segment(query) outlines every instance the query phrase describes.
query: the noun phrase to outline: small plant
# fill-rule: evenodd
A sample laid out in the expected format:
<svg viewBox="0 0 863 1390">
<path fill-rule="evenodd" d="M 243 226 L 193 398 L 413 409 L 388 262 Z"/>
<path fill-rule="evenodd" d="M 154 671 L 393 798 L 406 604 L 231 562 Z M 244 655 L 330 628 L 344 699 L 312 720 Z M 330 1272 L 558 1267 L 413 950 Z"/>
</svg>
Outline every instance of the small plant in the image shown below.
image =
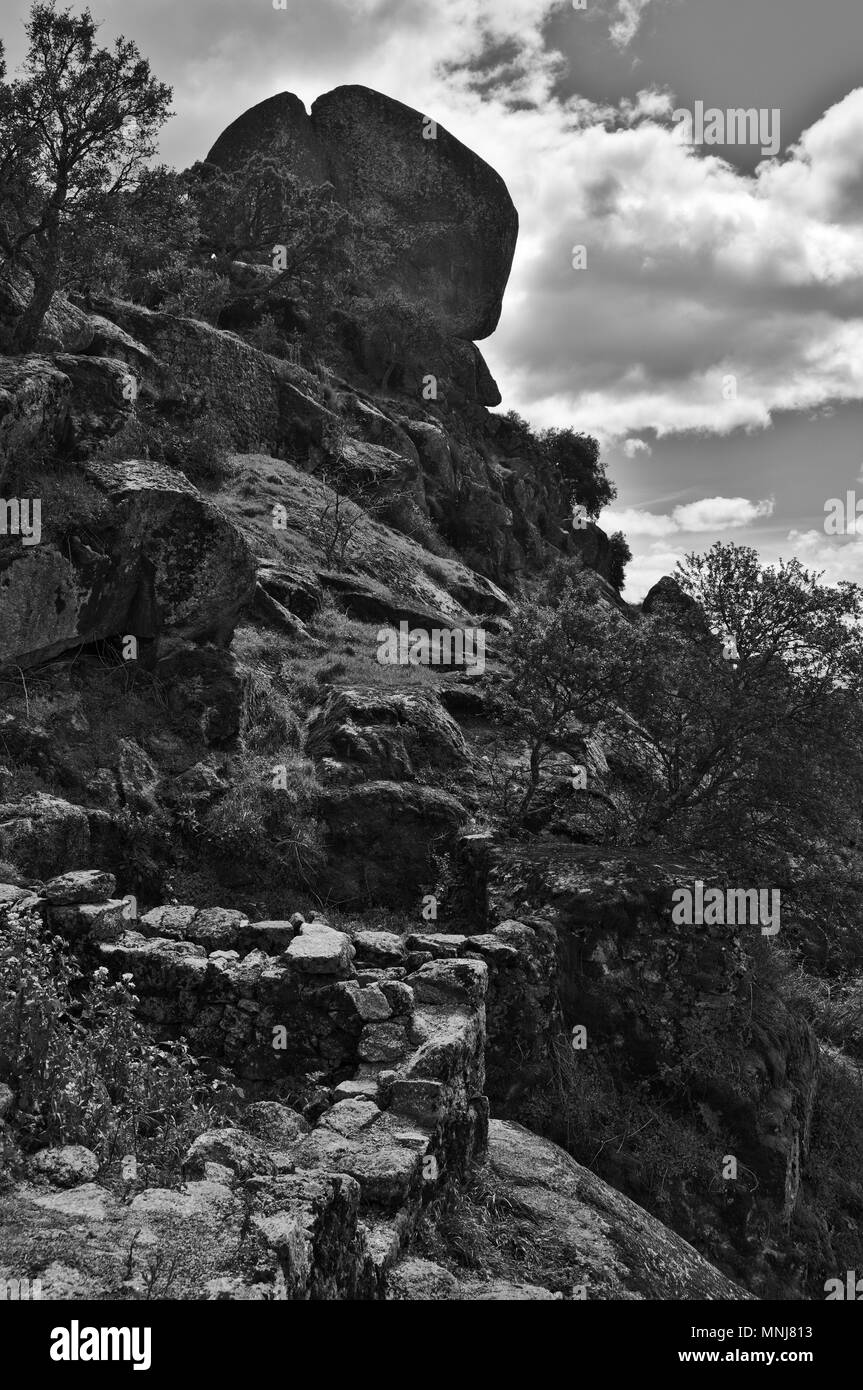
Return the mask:
<svg viewBox="0 0 863 1390">
<path fill-rule="evenodd" d="M 319 788 L 312 763 L 289 747 L 268 755 L 250 754 L 231 760 L 228 791 L 206 812 L 201 825 L 208 846 L 215 854 L 256 866 L 267 873 L 274 884 L 308 883 L 311 874 L 320 867 L 322 853 L 314 814 Z"/>
<path fill-rule="evenodd" d="M 228 277 L 216 274 L 207 266 L 186 266 L 177 278 L 174 289 L 168 292 L 161 305 L 162 311 L 181 317 L 199 319 L 215 326 L 230 297 L 230 281 Z"/>
<path fill-rule="evenodd" d="M 113 983 L 104 966 L 85 977 L 60 938 L 46 937 L 38 916 L 13 909 L 8 914 L 0 951 L 0 1078 L 9 1081 L 17 1097 L 12 1121 L 23 1148 L 31 1150 L 47 1144 L 82 1144 L 96 1152 L 104 1165 L 117 1154 L 134 1154 L 149 1173 L 169 1180 L 179 1172 L 183 1156 L 194 1136 L 215 1123 L 221 1095 L 206 1083 L 183 1042 L 157 1046 L 133 1011 L 138 1001 L 130 974 Z"/>
<path fill-rule="evenodd" d="M 294 365 L 298 365 L 298 344 L 288 342 L 283 333 L 278 327 L 272 314 L 264 313 L 256 325 L 245 330 L 244 336 L 249 343 L 260 351 L 277 358 L 292 361 Z"/>
<path fill-rule="evenodd" d="M 151 411 L 141 410 L 126 423 L 114 436 L 103 442 L 96 454 L 96 459 L 121 460 L 136 458 L 162 463 L 178 469 L 196 486 L 215 488 L 233 474 L 227 457 L 234 443 L 224 419 L 208 408 L 198 416 L 181 423 L 171 422 Z"/>
</svg>

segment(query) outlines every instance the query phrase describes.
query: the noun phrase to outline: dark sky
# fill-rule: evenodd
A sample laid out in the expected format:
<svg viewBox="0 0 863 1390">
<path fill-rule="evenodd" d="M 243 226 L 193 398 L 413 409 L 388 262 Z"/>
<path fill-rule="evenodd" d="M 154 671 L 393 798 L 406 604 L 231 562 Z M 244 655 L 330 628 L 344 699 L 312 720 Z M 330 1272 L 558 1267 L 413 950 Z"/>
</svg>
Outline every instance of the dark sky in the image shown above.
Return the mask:
<svg viewBox="0 0 863 1390">
<path fill-rule="evenodd" d="M 824 536 L 824 502 L 856 486 L 863 459 L 863 90 L 859 73 L 863 11 L 859 0 L 587 0 L 585 10 L 561 0 L 289 0 L 283 12 L 266 0 L 146 0 L 92 0 L 106 40 L 119 31 L 136 40 L 158 77 L 174 85 L 176 115 L 164 131 L 162 158 L 181 165 L 203 156 L 221 129 L 246 107 L 284 89 L 306 101 L 343 82 L 364 82 L 431 114 L 501 171 L 520 211 L 521 236 L 500 327 L 483 346 L 505 401 L 539 425 L 566 424 L 598 434 L 620 496 L 606 525 L 624 525 L 636 556 L 627 597 L 636 598 L 682 554 L 725 538 L 756 546 L 767 561 L 794 553 L 832 578 L 863 578 L 863 542 Z M 696 104 L 780 112 L 780 152 L 768 161 L 751 145 L 686 146 L 671 114 Z M 4 0 L 2 32 L 12 67 L 22 54 L 24 2 Z M 574 245 L 586 246 L 587 268 L 572 269 Z"/>
</svg>

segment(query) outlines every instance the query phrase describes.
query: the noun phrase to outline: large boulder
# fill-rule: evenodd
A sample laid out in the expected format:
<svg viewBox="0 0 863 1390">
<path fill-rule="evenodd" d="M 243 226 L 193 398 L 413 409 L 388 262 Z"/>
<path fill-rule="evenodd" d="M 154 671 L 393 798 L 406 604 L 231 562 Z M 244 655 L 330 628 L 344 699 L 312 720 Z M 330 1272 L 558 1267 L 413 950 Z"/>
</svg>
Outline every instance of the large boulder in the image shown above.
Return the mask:
<svg viewBox="0 0 863 1390">
<path fill-rule="evenodd" d="M 37 792 L 24 797 L 18 802 L 0 803 L 0 859 L 14 863 L 25 873 L 37 876 L 67 872 L 88 859 L 91 851 L 90 821 L 86 809 L 42 792 Z"/>
<path fill-rule="evenodd" d="M 57 367 L 41 357 L 31 356 L 6 359 L 0 358 L 0 486 L 10 463 L 31 450 L 37 455 L 41 452 L 50 452 L 65 434 L 68 422 L 71 388 L 70 378 Z"/>
<path fill-rule="evenodd" d="M 307 182 L 333 184 L 338 200 L 365 223 L 382 220 L 392 234 L 399 253 L 398 277 L 401 289 L 433 311 L 445 333 L 468 339 L 486 338 L 496 328 L 517 238 L 518 216 L 501 177 L 470 149 L 418 111 L 364 86 L 341 86 L 317 99 L 309 115 L 297 97 L 285 91 L 247 110 L 224 131 L 206 157 L 223 168 L 236 167 L 257 150 L 280 157 L 289 171 Z M 392 270 L 386 270 L 385 285 L 392 284 Z"/>
<path fill-rule="evenodd" d="M 443 708 L 436 694 L 414 689 L 387 692 L 365 689 L 343 689 L 331 693 L 323 707 L 315 711 L 309 722 L 307 748 L 315 757 L 327 757 L 350 763 L 356 779 L 372 776 L 397 780 L 414 778 L 419 767 L 445 769 L 466 764 L 468 755 L 464 739 L 456 723 Z"/>
<path fill-rule="evenodd" d="M 445 852 L 454 842 L 468 815 L 460 803 L 447 793 L 428 786 L 387 781 L 376 781 L 325 791 L 321 797 L 318 812 L 326 830 L 329 849 L 327 880 L 335 899 L 344 903 L 367 901 L 369 897 L 389 906 L 415 904 L 425 885 L 437 880 L 436 856 Z"/>
<path fill-rule="evenodd" d="M 724 1276 L 681 1237 L 574 1160 L 556 1145 L 513 1123 L 494 1119 L 489 1126 L 488 1183 L 506 1209 L 507 1202 L 526 1215 L 543 1248 L 548 1265 L 557 1270 L 556 1286 L 561 1287 L 563 1274 L 577 1296 L 592 1300 L 626 1299 L 661 1300 L 746 1300 L 752 1296 Z"/>
<path fill-rule="evenodd" d="M 70 419 L 72 438 L 75 442 L 96 440 L 116 433 L 124 424 L 132 413 L 138 394 L 138 376 L 126 365 L 108 356 L 57 354 L 54 359 L 55 364 L 71 381 Z"/>
<path fill-rule="evenodd" d="M 86 313 L 72 304 L 62 293 L 53 296 L 35 344 L 37 352 L 86 352 L 93 341 L 94 329 Z M 0 276 L 0 351 L 9 353 L 15 327 L 31 297 L 33 285 L 32 276 L 25 270 L 20 268 L 11 273 L 7 268 Z"/>
<path fill-rule="evenodd" d="M 165 404 L 179 406 L 192 413 L 208 411 L 225 422 L 228 435 L 239 448 L 256 447 L 262 442 L 274 443 L 283 433 L 279 385 L 279 363 L 253 348 L 234 333 L 224 331 L 198 320 L 154 311 L 122 301 L 96 296 L 90 301 L 99 316 L 96 320 L 102 350 L 132 363 L 143 375 L 144 385 Z M 106 321 L 123 331 L 119 343 L 103 325 Z"/>
<path fill-rule="evenodd" d="M 106 521 L 99 534 L 98 549 L 75 538 L 74 516 L 62 519 L 65 541 L 24 546 L 13 536 L 0 548 L 0 665 L 33 666 L 81 643 L 136 636 L 141 657 L 151 648 L 174 650 L 186 640 L 227 637 L 239 610 L 254 592 L 256 563 L 247 544 L 237 528 L 180 475 L 151 461 L 133 461 L 84 464 L 83 475 L 106 495 Z M 46 530 L 52 518 L 43 515 L 42 523 Z"/>
</svg>

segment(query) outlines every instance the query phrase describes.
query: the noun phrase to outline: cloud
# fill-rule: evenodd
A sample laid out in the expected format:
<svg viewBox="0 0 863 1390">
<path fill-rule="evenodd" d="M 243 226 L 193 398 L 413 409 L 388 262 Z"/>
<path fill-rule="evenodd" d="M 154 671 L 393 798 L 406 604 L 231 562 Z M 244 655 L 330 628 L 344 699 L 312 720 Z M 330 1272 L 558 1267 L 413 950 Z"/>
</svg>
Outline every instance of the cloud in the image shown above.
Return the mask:
<svg viewBox="0 0 863 1390">
<path fill-rule="evenodd" d="M 674 572 L 678 562 L 685 558 L 685 550 L 671 549 L 659 543 L 655 542 L 646 549 L 636 554 L 626 568 L 625 575 L 625 584 L 622 595 L 627 602 L 634 603 L 640 602 L 648 590 L 661 578 Z"/>
<path fill-rule="evenodd" d="M 834 538 L 826 536 L 823 531 L 810 530 L 806 532 L 790 531 L 788 537 L 789 549 L 808 569 L 823 572 L 825 582 L 832 584 L 847 580 L 863 584 L 863 533 L 845 538 Z"/>
<path fill-rule="evenodd" d="M 715 497 L 676 507 L 672 514 L 678 529 L 693 532 L 707 532 L 744 527 L 759 519 L 771 516 L 775 506 L 773 498 L 754 503 L 742 497 L 732 498 Z"/>
<path fill-rule="evenodd" d="M 630 438 L 625 441 L 623 445 L 623 453 L 629 459 L 633 459 L 640 455 L 651 456 L 653 451 L 647 442 L 638 438 Z"/>
<path fill-rule="evenodd" d="M 617 17 L 613 22 L 610 29 L 610 37 L 613 44 L 619 48 L 625 48 L 630 44 L 637 34 L 641 24 L 643 14 L 650 4 L 652 0 L 617 0 L 616 11 Z"/>
<path fill-rule="evenodd" d="M 606 532 L 621 531 L 627 536 L 652 536 L 659 537 L 674 533 L 679 529 L 672 516 L 651 513 L 634 508 L 628 509 L 607 509 L 601 513 L 598 523 Z"/>
<path fill-rule="evenodd" d="M 693 533 L 716 532 L 748 526 L 757 520 L 771 516 L 774 509 L 773 498 L 756 502 L 740 497 L 732 498 L 714 497 L 675 507 L 670 514 L 656 514 L 636 508 L 624 509 L 605 509 L 598 520 L 605 531 L 622 530 L 626 536 L 664 536 L 679 532 Z"/>
<path fill-rule="evenodd" d="M 669 120 L 667 94 L 650 91 L 615 116 L 582 106 L 546 113 L 542 123 L 543 158 L 530 151 L 540 129 L 527 119 L 515 123 L 505 161 L 517 205 L 528 208 L 501 325 L 487 352 L 493 372 L 513 399 L 507 401 L 542 426 L 575 420 L 609 444 L 652 429 L 658 438 L 692 431 L 721 435 L 767 428 L 779 411 L 821 411 L 833 404 L 863 400 L 863 92 L 860 87 L 829 109 L 781 160 L 763 162 L 751 176 L 682 142 Z M 572 269 L 572 246 L 586 246 L 586 269 Z"/>
</svg>

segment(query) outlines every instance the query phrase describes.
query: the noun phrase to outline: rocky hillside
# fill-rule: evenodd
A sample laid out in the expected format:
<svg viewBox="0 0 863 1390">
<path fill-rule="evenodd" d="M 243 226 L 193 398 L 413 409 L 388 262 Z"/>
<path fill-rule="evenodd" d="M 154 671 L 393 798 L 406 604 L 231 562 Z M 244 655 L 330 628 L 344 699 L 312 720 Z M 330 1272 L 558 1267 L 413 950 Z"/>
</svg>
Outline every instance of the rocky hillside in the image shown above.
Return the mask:
<svg viewBox="0 0 863 1390">
<path fill-rule="evenodd" d="M 0 1278 L 40 1278 L 44 1297 L 507 1299 L 808 1297 L 850 1254 L 863 1191 L 812 1151 L 822 1053 L 804 1010 L 792 1008 L 757 937 L 673 925 L 671 898 L 680 881 L 721 882 L 721 868 L 663 842 L 626 844 L 628 818 L 656 777 L 638 724 L 556 749 L 533 820 L 513 834 L 505 790 L 530 762 L 526 731 L 503 716 L 513 615 L 561 558 L 595 575 L 600 604 L 634 628 L 669 598 L 667 584 L 637 613 L 619 600 L 608 537 L 592 522 L 573 527 L 573 486 L 519 420 L 490 411 L 501 399 L 475 343 L 495 329 L 515 245 L 518 217 L 500 177 L 441 127 L 380 94 L 351 86 L 320 97 L 310 113 L 287 92 L 247 111 L 216 140 L 208 162 L 229 172 L 266 146 L 295 178 L 329 186 L 352 217 L 391 228 L 400 271 L 363 282 L 367 303 L 398 291 L 406 324 L 422 312 L 436 325 L 426 341 L 339 309 L 326 347 L 303 345 L 304 305 L 276 292 L 270 264 L 231 260 L 216 323 L 96 292 L 55 295 L 34 352 L 0 357 L 0 492 L 27 521 L 0 534 L 0 952 L 6 1014 L 0 1036 Z M 483 635 L 473 659 L 382 660 L 382 642 L 403 630 Z M 63 1027 L 98 1033 L 114 1010 L 125 1020 L 111 1076 L 60 1061 Z M 23 1061 L 35 1038 L 47 1036 L 44 1069 L 77 1098 L 63 1109 L 46 1100 Z M 8 348 L 29 287 L 18 269 L 2 283 L 0 333 Z M 297 351 L 266 351 L 263 322 L 297 331 Z M 573 795 L 573 760 L 589 769 L 590 796 Z M 841 1090 L 843 1058 L 831 1057 L 830 1085 Z M 723 1180 L 729 1153 L 742 1176 Z"/>
</svg>

